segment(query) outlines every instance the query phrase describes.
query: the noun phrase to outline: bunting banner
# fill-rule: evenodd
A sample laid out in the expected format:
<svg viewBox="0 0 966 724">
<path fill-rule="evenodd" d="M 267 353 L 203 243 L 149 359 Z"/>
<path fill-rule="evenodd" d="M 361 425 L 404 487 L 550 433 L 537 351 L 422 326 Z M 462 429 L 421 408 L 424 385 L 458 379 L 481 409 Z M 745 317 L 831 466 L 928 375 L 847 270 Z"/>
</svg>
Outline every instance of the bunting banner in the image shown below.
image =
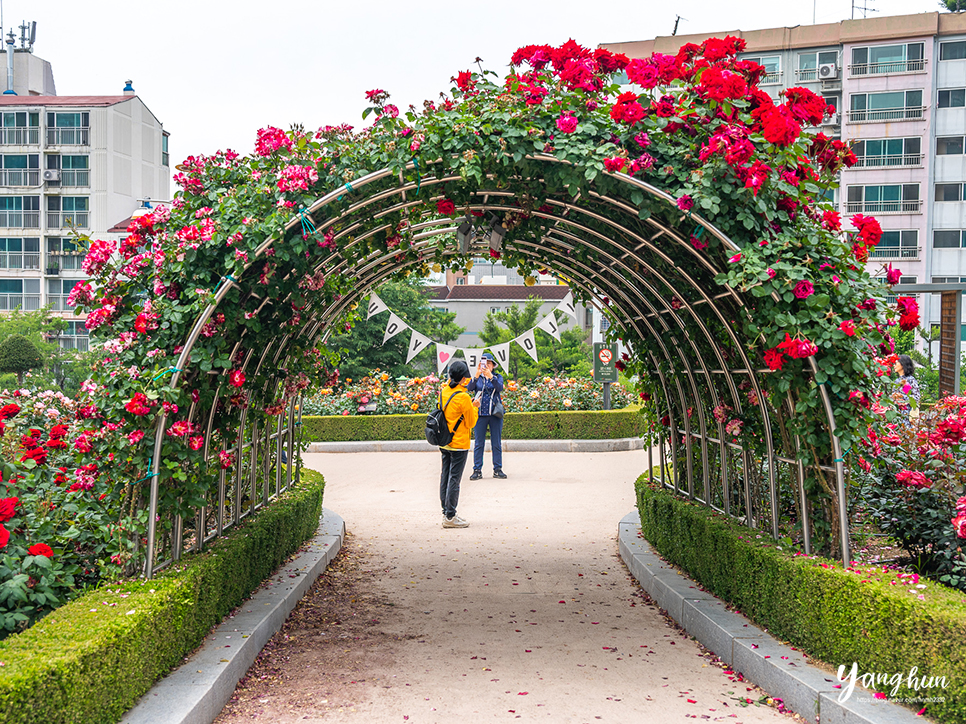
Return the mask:
<svg viewBox="0 0 966 724">
<path fill-rule="evenodd" d="M 496 345 L 489 348 L 496 360 L 496 362 L 504 371 L 508 371 L 509 352 L 510 348 L 510 342 L 507 342 L 500 345 Z"/>
<path fill-rule="evenodd" d="M 531 329 L 519 336 L 515 340 L 534 361 L 538 361 L 536 344 L 534 336 L 534 330 Z"/>
<path fill-rule="evenodd" d="M 410 340 L 406 362 L 407 364 L 417 355 L 429 346 L 433 342 L 430 338 L 423 335 L 415 330 L 411 330 L 412 334 Z"/>
<path fill-rule="evenodd" d="M 387 341 L 401 332 L 405 329 L 410 329 L 397 315 L 390 311 L 390 317 L 385 331 L 385 335 L 382 343 L 384 346 Z"/>
<path fill-rule="evenodd" d="M 484 349 L 462 348 L 460 350 L 467 364 L 471 374 L 475 377 L 478 375 L 478 370 L 481 357 Z"/>
<path fill-rule="evenodd" d="M 386 311 L 388 308 L 384 302 L 373 292 L 370 295 L 370 299 L 368 305 L 368 313 L 367 320 L 372 318 L 376 314 Z"/>
<path fill-rule="evenodd" d="M 436 351 L 437 373 L 439 375 L 447 364 L 451 361 L 458 349 L 452 346 L 436 343 Z"/>
<path fill-rule="evenodd" d="M 568 292 L 567 294 L 557 307 L 558 310 L 562 311 L 570 316 L 575 320 L 577 320 L 577 315 L 575 306 L 573 301 L 572 292 Z"/>
<path fill-rule="evenodd" d="M 553 336 L 558 342 L 561 340 L 559 328 L 554 312 L 553 311 L 537 324 L 537 327 Z"/>
</svg>

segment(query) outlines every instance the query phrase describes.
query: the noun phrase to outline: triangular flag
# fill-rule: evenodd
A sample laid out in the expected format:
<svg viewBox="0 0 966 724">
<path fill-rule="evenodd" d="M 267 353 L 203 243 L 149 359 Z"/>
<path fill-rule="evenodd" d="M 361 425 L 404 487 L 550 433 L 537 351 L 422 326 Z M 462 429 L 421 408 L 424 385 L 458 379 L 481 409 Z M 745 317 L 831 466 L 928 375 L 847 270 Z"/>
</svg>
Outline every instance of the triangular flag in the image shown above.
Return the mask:
<svg viewBox="0 0 966 724">
<path fill-rule="evenodd" d="M 515 340 L 528 354 L 535 362 L 538 361 L 536 344 L 534 337 L 534 330 L 531 329 L 516 338 Z"/>
<path fill-rule="evenodd" d="M 452 359 L 458 348 L 440 343 L 436 343 L 436 352 L 437 374 L 441 374 L 444 368 Z"/>
<path fill-rule="evenodd" d="M 499 345 L 490 347 L 498 365 L 505 371 L 508 371 L 508 367 L 510 342 Z"/>
<path fill-rule="evenodd" d="M 471 375 L 474 377 L 478 376 L 480 359 L 484 349 L 468 349 L 464 348 L 459 351 L 461 351 L 465 359 Z"/>
<path fill-rule="evenodd" d="M 568 293 L 559 304 L 557 308 L 570 316 L 575 320 L 577 319 L 577 315 L 575 306 L 573 302 L 572 292 L 568 292 Z"/>
<path fill-rule="evenodd" d="M 537 324 L 537 328 L 544 330 L 553 336 L 557 341 L 561 340 L 559 328 L 554 312 L 553 311 Z"/>
<path fill-rule="evenodd" d="M 408 353 L 406 361 L 407 364 L 417 355 L 429 346 L 433 342 L 430 338 L 423 335 L 412 329 L 412 334 L 410 339 Z"/>
<path fill-rule="evenodd" d="M 390 317 L 385 332 L 384 338 L 382 343 L 383 345 L 391 338 L 398 334 L 405 329 L 410 328 L 396 315 L 390 311 Z"/>
<path fill-rule="evenodd" d="M 368 304 L 368 313 L 367 320 L 376 314 L 377 314 L 388 309 L 387 305 L 373 292 L 371 292 Z"/>
</svg>

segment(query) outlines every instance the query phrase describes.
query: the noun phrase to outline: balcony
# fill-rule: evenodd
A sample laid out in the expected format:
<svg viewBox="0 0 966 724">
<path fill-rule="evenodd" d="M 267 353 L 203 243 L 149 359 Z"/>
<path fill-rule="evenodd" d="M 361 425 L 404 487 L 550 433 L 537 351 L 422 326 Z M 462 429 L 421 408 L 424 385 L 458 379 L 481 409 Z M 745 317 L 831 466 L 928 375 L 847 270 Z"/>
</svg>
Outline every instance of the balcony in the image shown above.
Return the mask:
<svg viewBox="0 0 966 724">
<path fill-rule="evenodd" d="M 0 145 L 39 145 L 39 127 L 4 127 L 0 129 Z"/>
<path fill-rule="evenodd" d="M 921 167 L 923 164 L 923 154 L 899 154 L 895 155 L 865 156 L 857 157 L 857 161 L 853 168 L 881 168 L 890 167 L 894 168 L 905 167 Z"/>
<path fill-rule="evenodd" d="M 79 252 L 73 253 L 56 253 L 48 252 L 48 260 L 47 262 L 49 267 L 57 266 L 62 271 L 74 271 L 81 270 L 85 254 Z"/>
<path fill-rule="evenodd" d="M 923 201 L 918 199 L 918 200 L 846 202 L 846 213 L 862 213 L 895 215 L 900 214 L 920 214 Z"/>
<path fill-rule="evenodd" d="M 47 303 L 50 307 L 51 311 L 56 312 L 69 312 L 75 308 L 67 303 L 67 294 L 47 294 Z"/>
<path fill-rule="evenodd" d="M 59 183 L 61 187 L 86 187 L 90 185 L 90 171 L 85 169 L 83 170 L 61 170 Z"/>
<path fill-rule="evenodd" d="M 898 121 L 919 120 L 923 119 L 926 106 L 921 106 L 917 107 L 909 107 L 890 109 L 873 109 L 851 110 L 847 112 L 849 123 L 893 122 Z"/>
<path fill-rule="evenodd" d="M 921 73 L 925 72 L 926 64 L 926 59 L 910 59 L 912 60 L 891 61 L 874 63 L 852 64 L 848 65 L 850 77 L 860 77 L 876 75 L 914 73 Z"/>
<path fill-rule="evenodd" d="M 796 69 L 795 72 L 796 80 L 799 82 L 810 82 L 819 80 L 817 68 L 810 68 L 808 69 Z"/>
<path fill-rule="evenodd" d="M 0 186 L 8 187 L 27 186 L 39 186 L 40 182 L 40 174 L 39 170 L 4 169 L 0 171 Z"/>
<path fill-rule="evenodd" d="M 40 229 L 40 211 L 0 210 L 0 228 L 9 228 Z"/>
<path fill-rule="evenodd" d="M 766 73 L 762 78 L 759 83 L 759 85 L 773 85 L 780 84 L 782 81 L 783 73 L 780 71 L 770 73 Z"/>
<path fill-rule="evenodd" d="M 872 250 L 869 255 L 869 260 L 919 260 L 922 247 L 910 247 L 906 246 L 894 247 L 885 247 L 879 246 Z"/>
<path fill-rule="evenodd" d="M 84 229 L 88 228 L 89 218 L 89 211 L 47 211 L 47 226 L 49 229 L 70 228 L 79 228 Z"/>
<path fill-rule="evenodd" d="M 48 146 L 60 145 L 83 146 L 89 145 L 90 128 L 71 128 L 47 128 L 46 142 Z"/>
<path fill-rule="evenodd" d="M 40 253 L 8 252 L 0 251 L 0 268 L 7 269 L 40 269 Z"/>
<path fill-rule="evenodd" d="M 0 311 L 13 311 L 19 307 L 23 311 L 35 311 L 41 308 L 40 301 L 41 299 L 39 294 L 0 294 Z"/>
<path fill-rule="evenodd" d="M 85 336 L 73 336 L 61 335 L 56 339 L 61 349 L 83 352 L 89 352 L 89 337 Z"/>
</svg>

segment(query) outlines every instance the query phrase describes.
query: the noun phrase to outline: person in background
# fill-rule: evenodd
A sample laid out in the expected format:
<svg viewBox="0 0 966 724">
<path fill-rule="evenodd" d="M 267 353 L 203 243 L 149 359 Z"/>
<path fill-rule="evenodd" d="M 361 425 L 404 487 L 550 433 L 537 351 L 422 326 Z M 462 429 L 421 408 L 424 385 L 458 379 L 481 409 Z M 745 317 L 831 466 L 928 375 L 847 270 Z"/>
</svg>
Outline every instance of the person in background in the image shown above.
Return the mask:
<svg viewBox="0 0 966 724">
<path fill-rule="evenodd" d="M 910 356 L 902 354 L 898 356 L 893 369 L 898 376 L 895 382 L 896 388 L 891 397 L 899 410 L 908 416 L 912 406 L 918 407 L 921 396 L 919 385 L 914 375 L 915 365 Z"/>
<path fill-rule="evenodd" d="M 507 476 L 502 469 L 502 438 L 503 416 L 494 414 L 498 404 L 502 407 L 501 393 L 504 388 L 503 376 L 495 372 L 496 366 L 495 358 L 489 353 L 483 353 L 478 374 L 467 386 L 467 391 L 480 393 L 479 418 L 474 429 L 474 454 L 473 471 L 469 480 L 478 480 L 482 478 L 482 472 L 486 433 L 488 427 L 490 432 L 492 461 L 494 470 L 493 477 L 506 480 Z"/>
<path fill-rule="evenodd" d="M 455 514 L 459 498 L 461 478 L 464 470 L 470 447 L 469 431 L 477 423 L 479 402 L 466 393 L 467 385 L 471 379 L 468 367 L 464 361 L 456 360 L 449 366 L 449 381 L 443 385 L 440 394 L 440 406 L 445 409 L 445 416 L 449 429 L 455 433 L 449 445 L 440 447 L 441 457 L 440 497 L 443 514 L 442 528 L 467 528 L 469 523 Z"/>
</svg>

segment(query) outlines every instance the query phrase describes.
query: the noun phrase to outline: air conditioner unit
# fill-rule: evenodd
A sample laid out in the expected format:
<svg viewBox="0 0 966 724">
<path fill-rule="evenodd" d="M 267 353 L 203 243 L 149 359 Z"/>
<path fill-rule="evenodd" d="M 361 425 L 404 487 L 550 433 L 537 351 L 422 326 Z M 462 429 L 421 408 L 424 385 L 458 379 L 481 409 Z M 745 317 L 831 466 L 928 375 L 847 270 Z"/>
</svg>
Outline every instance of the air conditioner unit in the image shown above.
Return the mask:
<svg viewBox="0 0 966 724">
<path fill-rule="evenodd" d="M 818 77 L 823 80 L 828 80 L 838 78 L 838 68 L 836 63 L 826 63 L 820 65 L 818 71 Z"/>
<path fill-rule="evenodd" d="M 48 182 L 53 181 L 61 181 L 61 171 L 54 169 L 48 169 L 43 171 L 43 180 Z"/>
<path fill-rule="evenodd" d="M 837 111 L 836 113 L 832 113 L 827 121 L 824 121 L 822 125 L 829 126 L 837 126 L 841 125 L 841 119 L 840 115 Z"/>
</svg>

